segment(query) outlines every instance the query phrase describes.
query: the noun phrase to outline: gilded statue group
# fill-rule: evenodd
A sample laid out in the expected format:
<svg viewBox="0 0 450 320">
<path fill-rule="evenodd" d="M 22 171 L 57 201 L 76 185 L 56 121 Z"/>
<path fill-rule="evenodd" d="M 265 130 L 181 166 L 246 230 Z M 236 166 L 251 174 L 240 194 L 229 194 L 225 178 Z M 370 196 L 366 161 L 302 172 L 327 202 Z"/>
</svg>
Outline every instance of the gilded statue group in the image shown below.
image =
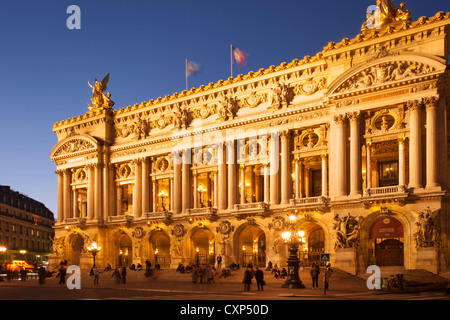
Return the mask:
<svg viewBox="0 0 450 320">
<path fill-rule="evenodd" d="M 105 92 L 107 88 L 107 84 L 109 80 L 109 72 L 101 82 L 99 82 L 96 78 L 95 80 L 95 84 L 91 85 L 89 81 L 88 82 L 89 86 L 92 88 L 93 92 L 93 96 L 91 100 L 93 105 L 92 106 L 88 104 L 89 108 L 89 110 L 100 108 L 110 109 L 114 106 L 114 102 L 110 99 L 111 95 L 110 93 L 105 94 L 104 91 Z"/>
<path fill-rule="evenodd" d="M 366 32 L 374 29 L 378 29 L 382 27 L 391 23 L 398 22 L 410 21 L 411 17 L 411 10 L 405 10 L 406 5 L 405 2 L 400 3 L 398 8 L 389 0 L 377 0 L 377 5 L 378 9 L 373 15 L 368 13 L 366 20 L 361 28 L 362 32 Z"/>
</svg>

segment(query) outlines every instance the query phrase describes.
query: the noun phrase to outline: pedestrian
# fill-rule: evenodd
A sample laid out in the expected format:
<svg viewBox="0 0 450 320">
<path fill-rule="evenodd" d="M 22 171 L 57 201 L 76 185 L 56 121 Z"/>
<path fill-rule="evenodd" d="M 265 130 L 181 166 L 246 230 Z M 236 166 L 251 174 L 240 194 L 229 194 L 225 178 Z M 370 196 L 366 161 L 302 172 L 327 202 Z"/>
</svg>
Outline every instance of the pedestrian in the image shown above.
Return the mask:
<svg viewBox="0 0 450 320">
<path fill-rule="evenodd" d="M 331 265 L 332 264 L 328 263 L 325 270 L 324 277 L 324 282 L 325 290 L 328 290 L 329 288 L 329 281 L 333 271 L 332 270 Z"/>
<path fill-rule="evenodd" d="M 93 270 L 94 281 L 94 285 L 98 285 L 99 283 L 99 275 L 100 273 L 98 268 L 94 266 L 92 272 Z"/>
<path fill-rule="evenodd" d="M 219 254 L 217 258 L 217 262 L 218 268 L 219 270 L 221 268 L 222 258 L 220 254 Z"/>
<path fill-rule="evenodd" d="M 244 273 L 244 277 L 243 281 L 244 285 L 244 291 L 250 291 L 250 286 L 252 282 L 253 274 L 251 268 L 247 268 L 245 272 Z"/>
<path fill-rule="evenodd" d="M 115 268 L 114 273 L 113 271 L 112 277 L 114 277 L 114 283 L 116 284 L 120 284 L 120 280 L 121 276 L 119 269 L 120 268 Z"/>
<path fill-rule="evenodd" d="M 200 276 L 199 271 L 197 266 L 195 266 L 193 267 L 192 278 L 192 282 L 194 287 L 198 286 L 197 285 L 198 280 Z"/>
<path fill-rule="evenodd" d="M 257 267 L 256 268 L 255 273 L 255 277 L 257 284 L 257 290 L 259 291 L 263 291 L 263 287 L 265 284 L 264 278 L 264 274 L 263 270 L 262 270 Z"/>
<path fill-rule="evenodd" d="M 45 283 L 46 270 L 45 269 L 43 266 L 41 266 L 38 271 L 39 280 L 39 284 L 42 285 Z"/>
<path fill-rule="evenodd" d="M 206 271 L 207 284 L 215 284 L 214 275 L 215 277 L 215 271 L 213 267 L 214 266 L 208 266 L 206 270 Z"/>
<path fill-rule="evenodd" d="M 57 275 L 58 278 L 58 275 L 60 280 L 59 280 L 58 284 L 65 284 L 65 279 L 67 270 L 66 269 L 64 264 L 62 264 L 64 263 L 60 264 L 59 273 Z"/>
<path fill-rule="evenodd" d="M 316 265 L 314 265 L 311 270 L 310 273 L 310 274 L 312 278 L 312 289 L 317 288 L 318 288 L 318 279 L 320 272 L 319 267 Z"/>
<path fill-rule="evenodd" d="M 127 274 L 126 267 L 123 267 L 122 270 L 121 275 L 122 283 L 125 284 L 126 284 L 126 276 Z"/>
</svg>

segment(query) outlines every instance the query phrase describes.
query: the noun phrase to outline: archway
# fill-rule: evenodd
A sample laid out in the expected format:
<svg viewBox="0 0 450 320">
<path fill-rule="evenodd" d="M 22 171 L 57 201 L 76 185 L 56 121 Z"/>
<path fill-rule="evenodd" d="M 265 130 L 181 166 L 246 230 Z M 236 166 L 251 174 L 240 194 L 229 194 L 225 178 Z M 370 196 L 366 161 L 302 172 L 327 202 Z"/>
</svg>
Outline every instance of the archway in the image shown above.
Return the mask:
<svg viewBox="0 0 450 320">
<path fill-rule="evenodd" d="M 371 226 L 369 232 L 369 260 L 370 264 L 374 264 L 380 266 L 404 266 L 404 228 L 400 221 L 392 217 L 382 217 L 375 221 Z"/>
<path fill-rule="evenodd" d="M 119 233 L 121 234 L 117 235 L 114 243 L 114 249 L 115 263 L 116 267 L 129 267 L 132 263 L 133 257 L 132 240 L 128 235 L 124 233 Z"/>
<path fill-rule="evenodd" d="M 241 266 L 244 267 L 250 263 L 254 266 L 265 267 L 266 263 L 266 236 L 264 232 L 260 227 L 253 225 L 249 225 L 244 227 L 239 234 L 238 244 L 237 248 L 239 253 L 238 260 Z"/>
<path fill-rule="evenodd" d="M 206 264 L 215 265 L 215 241 L 213 232 L 205 228 L 199 228 L 195 230 L 191 237 L 192 244 L 191 251 L 191 260 L 195 264 L 200 264 L 198 265 Z"/>
<path fill-rule="evenodd" d="M 149 245 L 150 245 L 149 249 L 150 251 L 148 256 L 150 257 L 150 261 L 155 267 L 158 263 L 161 268 L 166 268 L 170 267 L 171 259 L 171 254 L 170 249 L 171 245 L 170 238 L 164 231 L 158 231 L 152 235 L 149 241 Z"/>
</svg>

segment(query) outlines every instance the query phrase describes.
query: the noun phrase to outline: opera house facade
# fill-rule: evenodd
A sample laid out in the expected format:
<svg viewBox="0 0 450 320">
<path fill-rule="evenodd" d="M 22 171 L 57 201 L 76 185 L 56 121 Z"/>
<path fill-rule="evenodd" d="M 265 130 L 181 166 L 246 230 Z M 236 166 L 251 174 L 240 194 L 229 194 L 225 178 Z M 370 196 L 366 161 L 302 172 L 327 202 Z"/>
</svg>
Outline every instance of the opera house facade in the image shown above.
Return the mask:
<svg viewBox="0 0 450 320">
<path fill-rule="evenodd" d="M 329 43 L 322 52 L 285 63 L 123 108 L 113 109 L 113 102 L 105 91 L 109 76 L 93 85 L 92 105 L 85 114 L 56 123 L 53 128 L 59 140 L 49 155 L 55 163 L 58 180 L 58 217 L 51 261 L 57 264 L 62 260 L 87 268 L 92 265 L 92 256 L 87 249 L 94 240 L 102 247 L 96 258 L 97 265 L 128 266 L 149 261 L 167 268 L 176 268 L 179 263 L 213 263 L 220 253 L 226 266 L 232 263 L 265 265 L 270 262 L 285 266 L 289 253 L 282 233 L 293 224 L 289 216 L 296 216 L 295 229 L 305 231 L 299 246 L 299 257 L 306 265 L 320 260 L 321 254 L 329 253 L 332 266 L 354 274 L 364 272 L 369 265 L 402 267 L 406 269 L 424 269 L 437 274 L 448 269 L 450 262 L 449 236 L 450 226 L 448 193 L 449 171 L 447 110 L 450 105 L 450 74 L 447 67 L 450 43 L 450 13 L 438 12 L 435 16 L 412 21 L 404 7 L 389 9 L 381 15 L 381 24 L 375 27 L 365 24 L 357 37 Z"/>
</svg>

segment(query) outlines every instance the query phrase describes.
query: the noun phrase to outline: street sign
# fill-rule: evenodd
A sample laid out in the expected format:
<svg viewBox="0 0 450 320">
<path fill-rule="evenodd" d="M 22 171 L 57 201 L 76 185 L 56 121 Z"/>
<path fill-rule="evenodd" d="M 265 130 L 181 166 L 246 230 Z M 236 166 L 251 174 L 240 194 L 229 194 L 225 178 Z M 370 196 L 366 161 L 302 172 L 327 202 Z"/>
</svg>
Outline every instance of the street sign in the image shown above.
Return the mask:
<svg viewBox="0 0 450 320">
<path fill-rule="evenodd" d="M 330 254 L 328 253 L 323 253 L 325 254 L 320 254 L 320 261 L 323 262 L 329 262 L 330 260 Z"/>
</svg>

